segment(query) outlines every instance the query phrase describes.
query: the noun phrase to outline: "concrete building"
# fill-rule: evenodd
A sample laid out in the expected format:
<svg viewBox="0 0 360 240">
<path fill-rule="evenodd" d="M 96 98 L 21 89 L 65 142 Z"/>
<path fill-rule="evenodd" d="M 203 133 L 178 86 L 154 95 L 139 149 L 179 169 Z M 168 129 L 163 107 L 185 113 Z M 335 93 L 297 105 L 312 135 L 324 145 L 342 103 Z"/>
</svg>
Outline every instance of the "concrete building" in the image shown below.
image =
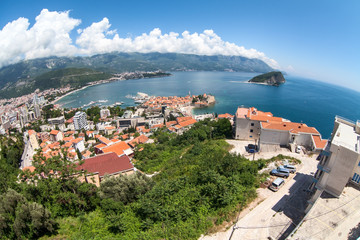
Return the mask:
<svg viewBox="0 0 360 240">
<path fill-rule="evenodd" d="M 34 107 L 35 116 L 38 120 L 41 116 L 41 109 L 39 105 L 37 104 L 35 104 Z"/>
<path fill-rule="evenodd" d="M 65 119 L 64 116 L 62 116 L 55 118 L 51 118 L 47 119 L 48 123 L 51 125 L 58 125 L 63 124 L 65 123 Z"/>
<path fill-rule="evenodd" d="M 253 139 L 259 140 L 261 128 L 260 123 L 263 122 L 282 122 L 286 120 L 278 117 L 273 117 L 272 113 L 259 111 L 255 107 L 247 108 L 239 107 L 236 112 L 234 122 L 234 138 L 241 140 L 255 140 Z"/>
<path fill-rule="evenodd" d="M 85 112 L 77 111 L 79 112 L 76 112 L 73 119 L 75 130 L 88 129 L 87 119 L 86 119 L 87 117 Z"/>
<path fill-rule="evenodd" d="M 311 199 L 309 202 L 311 206 L 322 193 L 324 191 L 336 197 L 340 196 L 344 188 L 349 182 L 354 185 L 360 187 L 360 129 L 360 121 L 354 122 L 337 116 L 335 117 L 334 128 L 331 137 L 331 143 L 329 143 L 324 151 L 320 155 L 320 160 L 318 164 L 318 169 L 314 175 L 313 183 L 311 184 L 310 189 L 313 194 Z"/>
<path fill-rule="evenodd" d="M 110 116 L 110 110 L 108 109 L 101 109 L 100 112 L 100 116 L 101 118 L 105 118 L 109 116 Z"/>
<path fill-rule="evenodd" d="M 319 151 L 325 148 L 327 141 L 322 139 L 320 134 L 314 127 L 310 127 L 303 123 L 295 123 L 280 117 L 274 117 L 272 113 L 259 111 L 255 107 L 247 108 L 238 107 L 234 121 L 234 138 L 241 140 L 255 140 L 260 146 L 266 144 L 266 145 L 295 146 L 302 146 L 311 151 Z"/>
</svg>

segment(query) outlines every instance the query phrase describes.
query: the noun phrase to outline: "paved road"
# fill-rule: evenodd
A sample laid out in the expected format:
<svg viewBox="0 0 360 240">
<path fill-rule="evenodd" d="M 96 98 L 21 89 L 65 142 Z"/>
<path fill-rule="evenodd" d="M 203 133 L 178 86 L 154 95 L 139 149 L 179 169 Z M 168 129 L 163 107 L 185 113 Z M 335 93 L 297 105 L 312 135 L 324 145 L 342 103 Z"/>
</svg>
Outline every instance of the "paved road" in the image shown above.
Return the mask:
<svg viewBox="0 0 360 240">
<path fill-rule="evenodd" d="M 292 222 L 298 223 L 303 216 L 303 211 L 305 207 L 306 199 L 306 192 L 302 190 L 307 188 L 311 181 L 313 173 L 316 169 L 317 161 L 315 160 L 316 156 L 310 157 L 289 152 L 287 155 L 296 157 L 302 160 L 302 163 L 295 175 L 286 180 L 286 184 L 276 193 L 266 189 L 259 189 L 259 193 L 267 198 L 251 211 L 242 218 L 232 227 L 228 231 L 219 233 L 201 238 L 202 240 L 209 239 L 215 240 L 232 239 L 258 239 L 269 239 L 269 237 L 276 239 L 283 239 L 287 232 L 291 231 L 292 227 L 293 227 Z"/>
</svg>

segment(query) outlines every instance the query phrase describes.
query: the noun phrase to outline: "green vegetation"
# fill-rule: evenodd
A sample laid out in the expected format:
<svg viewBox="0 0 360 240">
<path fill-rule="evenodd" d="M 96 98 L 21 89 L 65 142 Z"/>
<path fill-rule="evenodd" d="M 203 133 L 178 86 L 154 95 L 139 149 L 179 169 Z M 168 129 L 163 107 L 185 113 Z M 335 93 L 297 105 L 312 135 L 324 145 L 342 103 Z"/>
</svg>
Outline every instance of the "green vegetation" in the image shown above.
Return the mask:
<svg viewBox="0 0 360 240">
<path fill-rule="evenodd" d="M 24 147 L 24 143 L 20 134 L 19 135 L 9 136 L 11 137 L 0 136 L 0 167 L 1 171 L 0 178 L 0 194 L 5 192 L 9 188 L 15 188 L 17 184 L 16 185 L 17 176 L 19 173 L 20 161 Z"/>
<path fill-rule="evenodd" d="M 275 86 L 279 86 L 280 84 L 285 83 L 285 79 L 282 73 L 278 71 L 274 71 L 267 73 L 256 76 L 250 80 L 249 81 L 249 82 L 260 83 L 265 83 L 269 85 Z"/>
<path fill-rule="evenodd" d="M 54 109 L 54 105 L 52 104 L 51 104 L 44 106 L 42 109 L 42 114 L 44 118 L 45 119 L 54 118 L 62 116 L 63 114 L 61 109 Z"/>
<path fill-rule="evenodd" d="M 139 170 L 149 173 L 158 172 L 151 178 L 139 173 L 104 179 L 98 189 L 92 184 L 79 182 L 77 177 L 87 173 L 76 170 L 76 165 L 65 158 L 57 156 L 47 159 L 39 154 L 34 157 L 33 164 L 36 168 L 34 172 L 26 171 L 20 175 L 21 183 L 16 183 L 17 178 L 11 178 L 11 182 L 0 189 L 0 201 L 12 202 L 8 198 L 17 199 L 17 205 L 10 211 L 0 208 L 0 233 L 14 239 L 19 238 L 66 239 L 198 239 L 201 234 L 210 232 L 212 227 L 233 219 L 236 213 L 256 197 L 256 189 L 261 181 L 258 171 L 266 165 L 266 160 L 252 161 L 229 153 L 230 146 L 222 139 L 231 136 L 231 126 L 228 120 L 223 119 L 216 121 L 205 120 L 196 124 L 182 135 L 171 134 L 161 129 L 155 133 L 155 143 L 142 145 L 142 151 L 137 151 L 133 161 Z M 22 227 L 15 228 L 17 224 Z"/>
<path fill-rule="evenodd" d="M 64 68 L 47 72 L 35 77 L 31 80 L 27 79 L 24 83 L 19 86 L 11 86 L 7 88 L 0 91 L 0 96 L 3 98 L 8 98 L 15 97 L 31 93 L 38 89 L 42 91 L 47 89 L 64 87 L 68 85 L 74 88 L 79 88 L 86 85 L 91 82 L 101 80 L 112 78 L 112 74 L 105 73 L 97 71 L 92 69 L 84 68 Z"/>
</svg>

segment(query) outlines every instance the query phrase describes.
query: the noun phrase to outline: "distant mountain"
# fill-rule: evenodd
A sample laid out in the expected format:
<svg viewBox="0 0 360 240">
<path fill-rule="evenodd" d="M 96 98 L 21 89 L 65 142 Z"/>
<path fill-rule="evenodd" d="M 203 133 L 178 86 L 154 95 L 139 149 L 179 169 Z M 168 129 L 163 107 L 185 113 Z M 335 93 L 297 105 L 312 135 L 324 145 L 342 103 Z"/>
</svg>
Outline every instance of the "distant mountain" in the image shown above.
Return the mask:
<svg viewBox="0 0 360 240">
<path fill-rule="evenodd" d="M 66 69 L 67 68 L 87 69 L 86 71 L 90 70 L 98 73 L 109 74 L 138 71 L 154 71 L 158 70 L 167 71 L 227 71 L 250 72 L 268 72 L 274 70 L 264 62 L 258 59 L 253 59 L 237 56 L 207 56 L 187 54 L 169 53 L 109 53 L 96 55 L 89 57 L 53 57 L 29 60 L 24 61 L 4 67 L 0 69 L 0 98 L 2 92 L 7 89 L 20 88 L 33 84 L 36 77 L 54 70 Z"/>
<path fill-rule="evenodd" d="M 259 75 L 254 77 L 250 80 L 248 82 L 256 83 L 260 83 L 269 85 L 274 86 L 278 86 L 281 84 L 285 83 L 285 79 L 282 73 L 278 71 L 273 71 L 271 72 Z"/>
</svg>

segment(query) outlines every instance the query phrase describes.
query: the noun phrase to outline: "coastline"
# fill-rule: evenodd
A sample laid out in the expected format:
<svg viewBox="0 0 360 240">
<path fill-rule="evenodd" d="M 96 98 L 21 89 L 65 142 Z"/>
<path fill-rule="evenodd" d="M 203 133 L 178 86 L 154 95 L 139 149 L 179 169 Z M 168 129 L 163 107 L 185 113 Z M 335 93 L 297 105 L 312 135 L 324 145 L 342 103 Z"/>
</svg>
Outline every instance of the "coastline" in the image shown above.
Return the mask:
<svg viewBox="0 0 360 240">
<path fill-rule="evenodd" d="M 51 102 L 51 104 L 56 104 L 56 102 L 57 102 L 63 98 L 78 91 L 83 90 L 89 87 L 102 84 L 118 81 L 123 81 L 132 80 L 149 78 L 149 79 L 153 78 L 162 77 L 167 77 L 171 75 L 170 73 L 170 75 L 158 76 L 153 76 L 141 78 L 119 79 L 121 78 L 111 78 L 103 80 L 99 80 L 98 82 L 93 82 L 87 85 L 77 89 L 72 90 L 63 95 L 60 96 Z"/>
</svg>

